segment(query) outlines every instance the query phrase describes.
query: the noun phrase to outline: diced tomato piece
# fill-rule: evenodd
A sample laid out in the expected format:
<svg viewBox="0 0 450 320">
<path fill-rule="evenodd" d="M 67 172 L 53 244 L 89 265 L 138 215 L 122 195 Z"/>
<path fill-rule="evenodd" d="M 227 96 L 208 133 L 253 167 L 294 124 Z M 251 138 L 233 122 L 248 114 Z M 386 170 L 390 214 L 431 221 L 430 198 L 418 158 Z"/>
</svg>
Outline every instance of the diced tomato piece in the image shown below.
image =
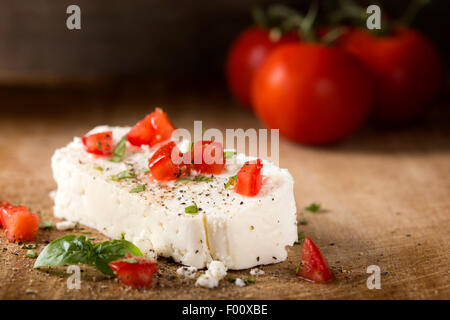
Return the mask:
<svg viewBox="0 0 450 320">
<path fill-rule="evenodd" d="M 194 169 L 200 173 L 211 174 L 221 174 L 225 166 L 223 147 L 222 143 L 211 141 L 197 141 L 193 146 L 191 152 L 191 158 L 193 165 Z"/>
<path fill-rule="evenodd" d="M 130 286 L 134 288 L 145 288 L 149 287 L 152 281 L 152 277 L 158 270 L 156 262 L 142 257 L 134 256 L 128 253 L 125 257 L 115 261 L 110 262 L 109 265 L 113 271 L 124 284 Z"/>
<path fill-rule="evenodd" d="M 82 141 L 84 145 L 87 152 L 99 155 L 111 155 L 113 148 L 112 143 L 113 145 L 112 131 L 107 131 L 105 132 L 97 133 L 89 135 L 85 137 L 82 137 Z"/>
<path fill-rule="evenodd" d="M 258 194 L 261 188 L 262 184 L 262 179 L 261 170 L 263 166 L 261 159 L 257 159 L 256 163 L 248 162 L 245 163 L 240 170 L 237 175 L 237 181 L 234 190 L 238 193 L 245 196 L 250 196 L 250 197 L 254 196 Z"/>
<path fill-rule="evenodd" d="M 152 156 L 149 161 L 150 176 L 154 179 L 158 181 L 166 181 L 175 180 L 188 174 L 189 169 L 186 165 L 182 163 L 178 164 L 174 163 L 172 157 L 172 153 L 176 154 L 177 151 L 180 158 L 183 158 L 183 154 L 179 150 L 174 141 L 170 141 L 164 145 L 159 148 Z"/>
<path fill-rule="evenodd" d="M 2 200 L 1 202 L 0 200 L 0 227 L 1 229 L 3 225 L 2 224 L 2 214 L 3 210 L 1 210 L 5 207 L 8 207 L 12 205 L 6 200 Z"/>
<path fill-rule="evenodd" d="M 312 240 L 307 236 L 304 241 L 302 252 L 301 264 L 297 271 L 297 275 L 303 279 L 306 280 L 317 283 L 323 283 L 332 280 L 333 278 L 332 274 L 324 257 L 319 249 Z"/>
<path fill-rule="evenodd" d="M 156 108 L 156 110 L 148 115 L 140 121 L 132 128 L 128 134 L 128 140 L 131 144 L 136 146 L 147 145 L 152 146 L 158 143 L 171 138 L 173 132 L 176 128 L 175 127 L 168 118 L 166 113 L 163 112 L 161 108 Z"/>
<path fill-rule="evenodd" d="M 24 206 L 8 206 L 1 209 L 2 213 L 1 218 L 4 229 L 7 237 L 10 242 L 21 241 L 31 241 L 35 239 L 37 232 L 39 224 L 39 215 L 29 212 L 28 208 Z"/>
</svg>

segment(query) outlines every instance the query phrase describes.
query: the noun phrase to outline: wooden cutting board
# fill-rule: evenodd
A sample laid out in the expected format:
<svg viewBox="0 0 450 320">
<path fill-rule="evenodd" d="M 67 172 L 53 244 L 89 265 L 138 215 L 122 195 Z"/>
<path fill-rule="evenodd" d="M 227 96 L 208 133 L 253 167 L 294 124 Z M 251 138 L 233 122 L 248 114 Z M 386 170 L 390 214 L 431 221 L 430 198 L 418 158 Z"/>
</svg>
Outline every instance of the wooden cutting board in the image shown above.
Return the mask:
<svg viewBox="0 0 450 320">
<path fill-rule="evenodd" d="M 312 238 L 321 249 L 334 273 L 335 281 L 324 285 L 312 284 L 296 278 L 295 270 L 300 258 L 301 245 L 290 247 L 288 261 L 264 267 L 265 275 L 257 277 L 256 283 L 240 288 L 225 280 L 215 289 L 195 288 L 193 280 L 185 280 L 176 275 L 177 264 L 165 259 L 159 261 L 160 275 L 156 276 L 153 287 L 147 290 L 130 290 L 114 279 L 105 278 L 94 270 L 87 269 L 82 272 L 81 290 L 68 290 L 66 284 L 67 274 L 62 271 L 41 272 L 32 269 L 34 260 L 26 257 L 26 250 L 19 244 L 8 243 L 0 230 L 0 299 L 317 299 L 450 299 L 450 125 L 448 108 L 443 108 L 424 124 L 412 129 L 393 131 L 367 128 L 341 144 L 325 148 L 316 148 L 301 146 L 282 139 L 280 143 L 280 165 L 289 169 L 295 180 L 295 193 L 299 218 L 306 218 L 307 224 L 298 228 Z M 165 108 L 177 126 L 191 129 L 195 120 L 203 120 L 204 127 L 227 128 L 247 128 L 261 126 L 252 114 L 237 107 L 224 96 L 211 94 L 202 96 L 161 94 L 135 98 L 126 92 L 115 92 L 99 96 L 94 93 L 83 95 L 68 92 L 36 97 L 28 91 L 22 95 L 16 91 L 12 99 L 2 98 L 3 111 L 0 110 L 0 197 L 24 205 L 54 221 L 49 192 L 55 189 L 50 166 L 50 157 L 55 149 L 65 145 L 76 135 L 81 135 L 98 124 L 130 125 L 152 110 L 155 102 Z M 381 289 L 368 290 L 366 283 L 369 276 L 366 271 L 371 264 L 381 268 Z M 68 233 L 81 234 L 79 230 L 68 232 L 39 230 L 37 243 L 42 244 Z M 325 210 L 314 214 L 303 209 L 312 202 L 320 202 Z M 4 108 L 15 109 L 30 106 L 35 111 L 7 113 Z M 249 275 L 249 269 L 230 273 L 234 276 Z M 98 239 L 105 239 L 93 229 L 91 234 Z M 39 112 L 42 108 L 54 111 Z"/>
</svg>

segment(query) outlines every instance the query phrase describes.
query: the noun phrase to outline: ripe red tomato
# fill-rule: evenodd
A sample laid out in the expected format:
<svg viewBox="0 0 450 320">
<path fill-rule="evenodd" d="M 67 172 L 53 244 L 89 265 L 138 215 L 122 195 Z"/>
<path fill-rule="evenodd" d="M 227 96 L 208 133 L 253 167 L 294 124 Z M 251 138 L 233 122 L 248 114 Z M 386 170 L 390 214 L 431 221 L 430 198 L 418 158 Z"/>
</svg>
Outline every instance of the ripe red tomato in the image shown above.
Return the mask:
<svg viewBox="0 0 450 320">
<path fill-rule="evenodd" d="M 112 131 L 105 131 L 107 132 L 96 133 L 82 138 L 82 142 L 84 145 L 87 152 L 99 155 L 110 155 L 113 149 L 112 146 L 113 140 L 112 135 Z"/>
<path fill-rule="evenodd" d="M 6 200 L 2 200 L 1 202 L 0 200 L 0 227 L 1 229 L 3 225 L 2 224 L 2 214 L 3 210 L 1 210 L 5 207 L 8 207 L 12 205 Z"/>
<path fill-rule="evenodd" d="M 126 285 L 128 285 L 134 288 L 145 288 L 149 287 L 152 281 L 152 275 L 158 271 L 156 262 L 142 257 L 134 256 L 128 253 L 124 258 L 114 261 L 113 261 L 108 264 L 121 281 Z"/>
<path fill-rule="evenodd" d="M 318 247 L 315 244 L 309 237 L 305 237 L 302 253 L 301 264 L 298 268 L 296 273 L 300 277 L 305 280 L 317 283 L 321 283 L 329 281 L 333 279 L 331 271 L 330 271 L 326 261 Z"/>
<path fill-rule="evenodd" d="M 270 31 L 260 27 L 254 26 L 245 30 L 240 34 L 232 45 L 228 53 L 226 71 L 228 84 L 231 91 L 237 100 L 251 109 L 251 83 L 255 71 L 265 59 L 271 50 L 281 45 L 299 40 L 298 34 L 293 32 L 284 34 L 277 40 L 271 40 Z"/>
<path fill-rule="evenodd" d="M 193 168 L 200 173 L 213 174 L 221 174 L 225 166 L 224 153 L 223 145 L 220 143 L 212 141 L 197 141 L 193 146 L 191 153 L 191 158 L 193 162 Z"/>
<path fill-rule="evenodd" d="M 374 96 L 374 90 L 372 81 L 368 72 L 357 60 L 342 50 L 337 49 L 317 44 L 286 44 L 272 52 L 258 70 L 253 81 L 252 92 L 253 103 L 256 113 L 265 125 L 271 128 L 280 128 L 280 134 L 297 142 L 309 144 L 322 144 L 336 142 L 350 135 L 360 127 L 370 112 Z"/>
<path fill-rule="evenodd" d="M 375 76 L 377 89 L 377 101 L 374 111 L 374 116 L 383 122 L 391 124 L 400 124 L 409 122 L 422 115 L 427 110 L 438 95 L 443 83 L 443 71 L 442 62 L 437 50 L 429 40 L 419 32 L 409 29 L 400 29 L 388 36 L 377 36 L 367 31 L 354 28 L 339 39 L 338 45 L 360 59 Z"/>
<path fill-rule="evenodd" d="M 131 144 L 136 146 L 147 145 L 152 146 L 162 141 L 170 139 L 175 127 L 168 118 L 166 113 L 163 112 L 161 108 L 156 108 L 155 111 L 146 116 L 145 118 L 140 121 L 132 128 L 128 134 L 128 140 Z"/>
<path fill-rule="evenodd" d="M 24 206 L 6 206 L 0 209 L 2 212 L 1 216 L 2 224 L 4 228 L 7 237 L 10 242 L 21 241 L 31 241 L 35 240 L 39 224 L 39 215 L 29 212 L 28 208 Z"/>
<path fill-rule="evenodd" d="M 251 197 L 256 196 L 259 192 L 262 186 L 262 179 L 261 170 L 263 166 L 262 161 L 258 158 L 256 162 L 246 162 L 242 167 L 237 175 L 237 181 L 234 189 L 236 193 L 246 196 L 250 196 Z"/>
<path fill-rule="evenodd" d="M 178 152 L 180 159 L 184 156 L 178 149 L 174 141 L 170 141 L 159 148 L 153 155 L 150 159 L 148 165 L 151 172 L 150 174 L 152 178 L 158 181 L 166 181 L 175 180 L 187 174 L 188 168 L 183 163 L 177 164 L 172 160 L 172 152 Z"/>
</svg>

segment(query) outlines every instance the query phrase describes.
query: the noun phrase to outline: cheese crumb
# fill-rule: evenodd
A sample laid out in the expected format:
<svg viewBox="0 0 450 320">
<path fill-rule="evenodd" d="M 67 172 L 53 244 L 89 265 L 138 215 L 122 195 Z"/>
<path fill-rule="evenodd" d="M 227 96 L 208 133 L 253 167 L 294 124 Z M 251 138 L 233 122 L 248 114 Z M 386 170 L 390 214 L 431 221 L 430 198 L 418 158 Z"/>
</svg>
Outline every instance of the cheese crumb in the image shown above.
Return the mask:
<svg viewBox="0 0 450 320">
<path fill-rule="evenodd" d="M 61 221 L 56 223 L 56 229 L 60 231 L 64 231 L 74 229 L 77 223 L 76 222 L 68 221 Z"/>
<path fill-rule="evenodd" d="M 236 286 L 242 287 L 246 286 L 245 280 L 244 282 L 241 278 L 237 278 L 235 281 Z"/>
<path fill-rule="evenodd" d="M 254 268 L 250 270 L 250 275 L 255 276 L 264 275 L 265 273 L 264 271 L 258 268 Z"/>
<path fill-rule="evenodd" d="M 191 266 L 189 267 L 181 267 L 177 269 L 176 273 L 183 276 L 186 278 L 190 279 L 194 279 L 196 276 L 197 268 Z"/>
<path fill-rule="evenodd" d="M 227 273 L 227 269 L 225 265 L 220 261 L 212 261 L 209 265 L 207 271 L 196 280 L 195 286 L 200 286 L 210 288 L 214 288 L 218 286 L 220 280 L 221 280 L 225 277 Z"/>
<path fill-rule="evenodd" d="M 208 269 L 208 270 L 212 276 L 219 279 L 219 280 L 223 279 L 226 275 L 227 273 L 227 269 L 223 262 L 219 261 L 213 261 L 209 264 Z"/>
</svg>

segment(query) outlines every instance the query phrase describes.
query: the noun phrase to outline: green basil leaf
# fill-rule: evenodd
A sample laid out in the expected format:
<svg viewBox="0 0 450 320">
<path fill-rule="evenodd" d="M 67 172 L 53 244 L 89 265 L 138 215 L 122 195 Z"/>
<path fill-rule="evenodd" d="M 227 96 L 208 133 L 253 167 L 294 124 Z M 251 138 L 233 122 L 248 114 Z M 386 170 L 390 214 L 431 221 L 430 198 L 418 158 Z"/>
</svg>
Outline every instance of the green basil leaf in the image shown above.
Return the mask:
<svg viewBox="0 0 450 320">
<path fill-rule="evenodd" d="M 194 214 L 198 213 L 198 208 L 196 204 L 186 207 L 185 208 L 185 213 L 190 214 Z"/>
<path fill-rule="evenodd" d="M 126 240 L 114 240 L 110 241 L 106 241 L 95 245 L 94 250 L 96 257 L 95 264 L 98 269 L 103 273 L 109 275 L 115 275 L 111 269 L 108 264 L 109 263 L 124 257 L 125 255 L 129 253 L 135 256 L 141 256 L 143 255 L 139 248 L 132 243 Z"/>
<path fill-rule="evenodd" d="M 34 265 L 34 269 L 43 266 L 56 266 L 80 264 L 93 264 L 95 258 L 93 255 L 93 244 L 87 240 L 85 236 L 66 235 L 49 243 L 40 254 Z"/>
<path fill-rule="evenodd" d="M 209 182 L 213 181 L 213 178 L 212 177 L 208 177 L 203 175 L 198 175 L 194 177 L 194 181 L 201 182 Z"/>
<path fill-rule="evenodd" d="M 315 213 L 321 210 L 321 205 L 313 202 L 309 206 L 305 207 L 306 210 L 311 212 Z"/>
<path fill-rule="evenodd" d="M 146 190 L 146 185 L 144 184 L 140 184 L 142 185 L 139 185 L 133 188 L 128 192 L 132 193 L 138 193 L 142 192 Z"/>
<path fill-rule="evenodd" d="M 115 175 L 110 176 L 110 180 L 117 181 L 119 181 L 123 179 L 127 179 L 134 178 L 135 176 L 135 172 L 133 171 L 123 171 Z"/>
<path fill-rule="evenodd" d="M 114 150 L 113 149 L 112 158 L 109 160 L 112 162 L 121 162 L 123 159 L 125 152 L 126 148 L 127 136 L 126 134 L 119 142 L 116 146 Z"/>
</svg>

